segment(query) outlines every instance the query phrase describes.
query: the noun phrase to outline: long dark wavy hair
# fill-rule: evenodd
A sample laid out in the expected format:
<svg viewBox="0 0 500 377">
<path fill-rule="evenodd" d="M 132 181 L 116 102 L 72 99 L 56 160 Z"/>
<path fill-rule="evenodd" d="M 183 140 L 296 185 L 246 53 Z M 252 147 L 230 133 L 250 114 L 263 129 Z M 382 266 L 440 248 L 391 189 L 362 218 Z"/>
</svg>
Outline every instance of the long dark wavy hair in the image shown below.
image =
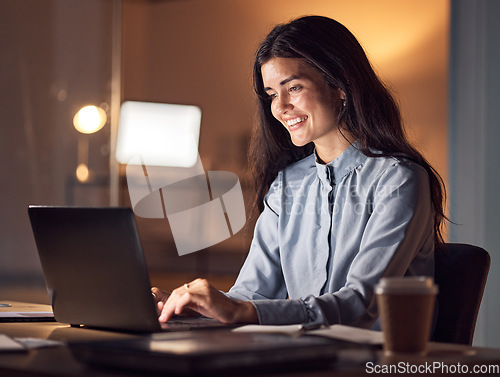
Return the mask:
<svg viewBox="0 0 500 377">
<path fill-rule="evenodd" d="M 429 175 L 431 198 L 435 213 L 434 218 L 435 241 L 438 246 L 443 243 L 442 226 L 446 217 L 444 212 L 445 188 L 442 178 L 420 153 L 409 142 L 405 134 L 398 106 L 389 91 L 376 75 L 362 47 L 350 31 L 340 23 L 330 18 L 319 16 L 306 16 L 294 20 L 286 24 L 277 25 L 267 36 L 256 52 L 253 74 L 254 89 L 258 97 L 260 124 L 253 132 L 249 154 L 249 159 L 256 186 L 256 194 L 252 210 L 258 213 L 263 210 L 263 199 L 278 172 L 287 166 L 311 154 L 315 146 L 311 143 L 301 147 L 295 146 L 286 130 L 278 120 L 272 116 L 269 97 L 264 90 L 261 67 L 272 58 L 297 58 L 322 73 L 326 82 L 330 87 L 341 89 L 345 94 L 345 104 L 339 112 L 337 122 L 357 140 L 359 149 L 367 156 L 377 157 L 384 156 L 405 157 L 423 166 Z"/>
</svg>

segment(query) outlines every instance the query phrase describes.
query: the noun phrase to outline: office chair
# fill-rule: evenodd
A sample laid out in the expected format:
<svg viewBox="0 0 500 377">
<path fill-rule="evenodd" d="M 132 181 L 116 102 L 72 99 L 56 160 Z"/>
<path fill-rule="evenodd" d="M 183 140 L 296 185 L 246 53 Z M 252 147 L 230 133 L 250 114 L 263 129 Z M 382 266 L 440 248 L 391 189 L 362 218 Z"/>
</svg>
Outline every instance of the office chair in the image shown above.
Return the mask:
<svg viewBox="0 0 500 377">
<path fill-rule="evenodd" d="M 438 308 L 438 315 L 433 340 L 439 342 L 455 343 L 471 345 L 475 328 L 476 321 L 485 286 L 490 264 L 490 257 L 487 251 L 479 247 L 467 244 L 447 243 L 442 250 L 437 250 L 435 257 L 435 281 L 440 286 L 437 300 Z"/>
</svg>

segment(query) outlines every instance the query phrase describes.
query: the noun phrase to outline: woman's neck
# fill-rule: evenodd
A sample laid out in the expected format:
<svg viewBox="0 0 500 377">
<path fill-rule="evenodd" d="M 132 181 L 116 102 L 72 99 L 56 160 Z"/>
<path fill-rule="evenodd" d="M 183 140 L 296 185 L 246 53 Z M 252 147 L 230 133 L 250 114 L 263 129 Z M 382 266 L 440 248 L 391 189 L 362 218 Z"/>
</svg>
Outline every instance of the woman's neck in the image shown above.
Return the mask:
<svg viewBox="0 0 500 377">
<path fill-rule="evenodd" d="M 343 153 L 346 149 L 350 147 L 355 140 L 355 139 L 350 133 L 346 131 L 342 131 L 338 130 L 326 143 L 322 142 L 315 142 L 315 147 L 318 160 L 319 163 L 326 164 L 334 160 Z"/>
</svg>

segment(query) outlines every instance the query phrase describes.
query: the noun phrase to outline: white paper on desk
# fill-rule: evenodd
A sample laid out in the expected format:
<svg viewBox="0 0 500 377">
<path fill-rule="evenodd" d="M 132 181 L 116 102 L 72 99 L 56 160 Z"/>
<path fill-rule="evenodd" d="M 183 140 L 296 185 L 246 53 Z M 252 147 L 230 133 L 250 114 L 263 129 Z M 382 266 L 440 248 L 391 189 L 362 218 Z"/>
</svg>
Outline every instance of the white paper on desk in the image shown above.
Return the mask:
<svg viewBox="0 0 500 377">
<path fill-rule="evenodd" d="M 239 327 L 232 330 L 234 332 L 242 332 L 263 333 L 276 333 L 293 335 L 294 334 L 298 334 L 301 330 L 301 325 L 247 325 Z"/>
<path fill-rule="evenodd" d="M 301 325 L 246 325 L 233 330 L 231 331 L 238 332 L 278 333 L 291 335 L 302 334 L 320 336 L 363 344 L 378 345 L 383 344 L 383 337 L 382 332 L 342 325 L 334 325 L 313 330 L 303 331 Z"/>
<path fill-rule="evenodd" d="M 37 338 L 29 337 L 17 337 L 13 339 L 21 344 L 27 349 L 33 349 L 50 347 L 65 346 L 65 342 L 61 341 L 46 339 Z"/>
<path fill-rule="evenodd" d="M 364 344 L 377 345 L 383 345 L 383 332 L 365 329 L 342 325 L 332 325 L 332 326 L 310 331 L 309 334 L 327 337 L 342 340 Z"/>
<path fill-rule="evenodd" d="M 13 351 L 25 351 L 25 349 L 22 344 L 21 344 L 17 342 L 13 339 L 4 334 L 0 334 L 0 352 Z"/>
<path fill-rule="evenodd" d="M 0 321 L 2 318 L 7 319 L 19 319 L 40 318 L 53 318 L 54 316 L 52 311 L 42 312 L 20 312 L 7 311 L 3 312 L 0 312 Z"/>
</svg>

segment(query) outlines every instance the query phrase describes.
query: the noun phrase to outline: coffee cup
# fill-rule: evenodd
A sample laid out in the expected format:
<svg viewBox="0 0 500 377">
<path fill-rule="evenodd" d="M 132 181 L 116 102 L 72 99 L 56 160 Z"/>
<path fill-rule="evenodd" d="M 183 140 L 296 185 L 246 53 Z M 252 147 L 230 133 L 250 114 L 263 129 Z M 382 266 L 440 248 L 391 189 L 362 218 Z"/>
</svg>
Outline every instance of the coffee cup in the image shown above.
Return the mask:
<svg viewBox="0 0 500 377">
<path fill-rule="evenodd" d="M 382 278 L 376 286 L 375 291 L 381 322 L 384 340 L 384 352 L 389 355 L 402 353 L 425 354 L 427 350 L 427 344 L 430 338 L 435 302 L 438 289 L 431 277 L 390 277 Z"/>
</svg>

